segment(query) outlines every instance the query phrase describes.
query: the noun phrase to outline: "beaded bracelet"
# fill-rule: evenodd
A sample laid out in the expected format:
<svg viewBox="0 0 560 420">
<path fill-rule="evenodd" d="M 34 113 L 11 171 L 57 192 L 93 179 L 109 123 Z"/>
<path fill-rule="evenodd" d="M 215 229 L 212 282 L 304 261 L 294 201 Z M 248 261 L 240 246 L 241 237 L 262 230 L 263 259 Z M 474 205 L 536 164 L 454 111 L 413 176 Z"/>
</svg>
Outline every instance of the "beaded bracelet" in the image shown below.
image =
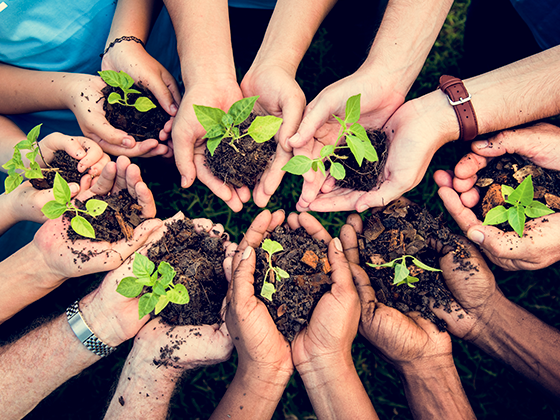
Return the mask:
<svg viewBox="0 0 560 420">
<path fill-rule="evenodd" d="M 109 45 L 105 50 L 100 56 L 102 58 L 115 44 L 120 43 L 124 41 L 133 41 L 140 44 L 141 46 L 145 48 L 145 46 L 144 42 L 140 39 L 136 37 L 132 36 L 123 36 L 118 38 L 117 38 L 112 42 Z"/>
</svg>

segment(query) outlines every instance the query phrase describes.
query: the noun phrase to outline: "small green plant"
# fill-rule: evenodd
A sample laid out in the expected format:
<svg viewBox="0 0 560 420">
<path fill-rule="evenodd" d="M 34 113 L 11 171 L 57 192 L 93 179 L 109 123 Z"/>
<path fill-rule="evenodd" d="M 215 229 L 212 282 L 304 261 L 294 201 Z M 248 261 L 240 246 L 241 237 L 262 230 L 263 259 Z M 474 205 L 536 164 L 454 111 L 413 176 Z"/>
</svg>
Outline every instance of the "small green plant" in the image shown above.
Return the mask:
<svg viewBox="0 0 560 420">
<path fill-rule="evenodd" d="M 428 266 L 413 256 L 409 255 L 405 255 L 395 259 L 387 263 L 381 264 L 376 264 L 366 263 L 372 267 L 394 267 L 395 272 L 393 282 L 393 284 L 398 286 L 406 283 L 409 287 L 414 288 L 414 284 L 420 280 L 416 277 L 410 275 L 410 271 L 406 264 L 406 258 L 412 258 L 412 263 L 423 270 L 430 271 L 441 272 L 441 270 Z"/>
<path fill-rule="evenodd" d="M 517 188 L 513 188 L 504 184 L 501 187 L 502 195 L 506 203 L 512 206 L 506 209 L 504 206 L 500 205 L 490 210 L 486 215 L 483 225 L 497 225 L 507 221 L 517 234 L 522 238 L 523 235 L 526 217 L 537 218 L 554 213 L 555 212 L 541 202 L 534 200 L 534 188 L 531 175 L 528 175 L 520 184 Z"/>
<path fill-rule="evenodd" d="M 364 127 L 357 122 L 360 117 L 360 103 L 361 93 L 349 98 L 346 103 L 345 116 L 344 121 L 335 115 L 334 116 L 341 126 L 338 137 L 334 145 L 327 145 L 322 147 L 320 153 L 320 157 L 313 159 L 300 155 L 292 157 L 282 169 L 290 173 L 297 175 L 303 175 L 311 169 L 315 171 L 320 170 L 325 176 L 325 165 L 323 161 L 326 158 L 330 163 L 330 173 L 335 179 L 340 180 L 344 179 L 346 175 L 346 171 L 343 165 L 339 162 L 334 162 L 331 158 L 346 159 L 348 156 L 340 156 L 336 154 L 337 150 L 349 148 L 359 166 L 361 167 L 364 159 L 371 162 L 378 162 L 378 155 L 370 140 Z M 339 145 L 342 138 L 346 138 L 346 145 Z"/>
<path fill-rule="evenodd" d="M 289 274 L 284 270 L 279 267 L 274 267 L 272 263 L 272 256 L 274 253 L 284 250 L 281 244 L 275 241 L 269 239 L 265 239 L 260 247 L 267 252 L 267 261 L 269 266 L 266 271 L 261 292 L 261 296 L 272 302 L 272 295 L 277 291 L 273 283 L 267 282 L 268 274 L 274 281 L 274 273 L 278 276 L 278 280 L 280 281 L 283 279 L 289 278 Z"/>
<path fill-rule="evenodd" d="M 77 209 L 71 201 L 71 192 L 68 184 L 59 173 L 55 173 L 53 192 L 55 200 L 47 202 L 42 208 L 43 214 L 50 219 L 55 219 L 59 217 L 67 211 L 75 212 L 75 216 L 71 220 L 71 227 L 79 235 L 89 238 L 95 238 L 95 232 L 91 224 L 84 217 L 79 215 L 80 212 L 88 214 L 93 217 L 103 214 L 107 206 L 106 202 L 95 199 L 88 200 L 85 204 L 86 210 Z"/>
<path fill-rule="evenodd" d="M 134 298 L 141 294 L 145 286 L 152 288 L 152 291 L 142 295 L 139 300 L 139 319 L 153 311 L 157 316 L 170 302 L 178 304 L 186 304 L 190 301 L 190 297 L 186 287 L 182 284 L 174 284 L 173 280 L 176 274 L 175 270 L 168 262 L 161 261 L 156 271 L 155 265 L 149 258 L 136 252 L 133 263 L 133 273 L 135 276 L 126 277 L 121 280 L 117 288 L 117 292 L 126 297 L 130 298 Z"/>
<path fill-rule="evenodd" d="M 117 103 L 126 106 L 133 107 L 140 112 L 145 112 L 157 107 L 148 97 L 139 97 L 133 105 L 128 102 L 128 95 L 132 93 L 137 94 L 141 94 L 140 91 L 131 88 L 135 81 L 126 73 L 122 71 L 118 72 L 111 70 L 98 71 L 98 73 L 108 86 L 119 88 L 123 91 L 123 96 L 116 92 L 109 93 L 108 101 L 111 105 Z"/>
<path fill-rule="evenodd" d="M 249 117 L 259 96 L 254 96 L 239 100 L 232 105 L 226 114 L 222 109 L 198 105 L 193 105 L 197 119 L 206 131 L 205 137 L 207 140 L 207 147 L 212 157 L 221 141 L 229 139 L 229 144 L 236 152 L 240 151 L 234 143 L 243 137 L 250 136 L 256 143 L 263 143 L 269 140 L 277 133 L 283 120 L 282 119 L 271 115 L 267 116 L 257 116 L 249 127 L 246 134 L 241 134 L 238 126 Z"/>
<path fill-rule="evenodd" d="M 19 186 L 23 181 L 23 176 L 16 171 L 22 171 L 24 176 L 29 179 L 39 179 L 44 178 L 41 167 L 36 161 L 37 156 L 41 153 L 37 140 L 39 136 L 42 123 L 32 129 L 27 135 L 27 139 L 20 142 L 14 146 L 14 153 L 12 159 L 1 166 L 8 171 L 8 175 L 5 181 L 5 187 L 6 193 L 9 193 Z M 23 150 L 30 150 L 25 156 L 29 161 L 29 167 L 26 167 L 23 162 L 22 153 Z M 54 170 L 52 169 L 43 169 L 46 170 Z"/>
</svg>

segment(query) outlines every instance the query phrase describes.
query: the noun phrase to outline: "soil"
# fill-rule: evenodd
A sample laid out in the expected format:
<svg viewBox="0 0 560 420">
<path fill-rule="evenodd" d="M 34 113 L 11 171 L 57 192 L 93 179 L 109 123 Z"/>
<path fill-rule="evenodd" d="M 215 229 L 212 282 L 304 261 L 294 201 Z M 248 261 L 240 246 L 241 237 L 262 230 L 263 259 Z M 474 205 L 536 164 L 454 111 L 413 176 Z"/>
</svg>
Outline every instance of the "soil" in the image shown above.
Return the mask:
<svg viewBox="0 0 560 420">
<path fill-rule="evenodd" d="M 189 303 L 184 305 L 169 303 L 163 311 L 159 314 L 166 323 L 172 325 L 197 325 L 221 323 L 222 319 L 220 315 L 223 300 L 226 294 L 228 285 L 223 268 L 223 263 L 225 256 L 223 246 L 224 237 L 212 237 L 205 232 L 199 233 L 195 232 L 193 222 L 189 219 L 181 219 L 173 222 L 167 226 L 167 231 L 161 239 L 150 247 L 148 251 L 148 258 L 158 266 L 160 262 L 165 261 L 172 265 L 177 273 L 173 281 L 176 284 L 183 283 L 189 292 L 190 299 Z"/>
<path fill-rule="evenodd" d="M 364 234 L 358 236 L 361 265 L 368 274 L 379 301 L 404 313 L 417 310 L 425 318 L 430 320 L 442 331 L 446 331 L 446 323 L 435 316 L 430 307 L 430 298 L 434 299 L 436 307 L 441 307 L 450 312 L 451 294 L 445 285 L 441 272 L 434 272 L 421 269 L 412 264 L 412 260 L 407 257 L 406 262 L 411 275 L 419 278 L 419 282 L 414 283 L 414 289 L 406 284 L 393 285 L 394 268 L 372 268 L 365 263 L 382 264 L 404 255 L 412 255 L 428 266 L 438 269 L 440 256 L 432 246 L 437 243 L 438 249 L 451 249 L 455 256 L 455 260 L 460 262 L 471 256 L 455 235 L 443 224 L 441 215 L 435 219 L 427 210 L 405 199 L 400 199 L 384 208 L 378 208 L 364 223 Z M 460 269 L 473 273 L 474 267 L 466 262 L 460 264 Z"/>
<path fill-rule="evenodd" d="M 133 237 L 133 230 L 145 220 L 141 214 L 142 208 L 134 198 L 129 194 L 127 190 L 122 190 L 116 193 L 105 196 L 95 196 L 91 198 L 106 201 L 108 205 L 104 213 L 96 217 L 92 217 L 84 213 L 79 213 L 91 223 L 95 231 L 96 238 L 91 240 L 96 242 L 103 241 L 113 243 L 125 238 L 128 240 Z M 70 226 L 67 231 L 69 239 L 73 242 L 84 238 L 76 233 Z M 85 202 L 76 200 L 75 204 L 78 209 L 85 209 Z M 66 212 L 63 216 L 69 220 L 74 216 L 74 212 Z"/>
<path fill-rule="evenodd" d="M 226 183 L 238 188 L 246 186 L 252 190 L 257 183 L 276 150 L 276 142 L 272 139 L 262 143 L 256 143 L 251 137 L 247 135 L 233 142 L 239 151 L 239 153 L 230 145 L 228 140 L 223 141 L 218 145 L 212 157 L 207 148 L 205 152 L 206 160 L 206 165 L 216 177 L 220 179 Z M 246 133 L 252 121 L 256 118 L 256 114 L 251 114 L 249 118 L 239 125 L 240 134 Z"/>
<path fill-rule="evenodd" d="M 517 154 L 510 154 L 491 160 L 488 165 L 477 174 L 478 178 L 476 185 L 479 189 L 481 200 L 473 209 L 479 220 L 483 220 L 489 210 L 504 203 L 501 188 L 502 183 L 515 188 L 524 180 L 527 175 L 532 175 L 533 183 L 535 192 L 534 199 L 540 201 L 556 211 L 560 210 L 560 172 L 539 167 Z M 508 222 L 496 226 L 505 231 L 514 231 Z"/>
<path fill-rule="evenodd" d="M 74 182 L 79 184 L 82 177 L 83 177 L 84 173 L 80 173 L 77 168 L 79 160 L 72 157 L 64 151 L 58 150 L 54 152 L 54 157 L 48 169 L 56 169 L 56 171 L 43 169 L 44 178 L 40 179 L 31 179 L 30 181 L 35 189 L 41 190 L 53 188 L 54 183 L 55 173 L 57 172 L 69 183 Z"/>
<path fill-rule="evenodd" d="M 308 324 L 313 311 L 319 300 L 331 287 L 332 282 L 330 278 L 330 265 L 327 258 L 327 245 L 322 241 L 315 240 L 302 228 L 291 231 L 278 226 L 271 234 L 270 239 L 279 242 L 285 250 L 273 254 L 272 259 L 273 265 L 282 268 L 291 276 L 280 281 L 274 280 L 276 291 L 272 296 L 272 302 L 260 295 L 265 274 L 269 266 L 267 259 L 268 253 L 260 247 L 256 249 L 257 260 L 255 274 L 255 295 L 264 302 L 278 329 L 288 341 L 292 342 L 298 332 Z M 270 272 L 267 281 L 271 283 Z"/>
<path fill-rule="evenodd" d="M 141 83 L 134 84 L 132 88 L 139 90 L 143 94 L 128 94 L 128 102 L 134 104 L 137 98 L 141 96 L 148 97 L 157 107 L 145 112 L 139 112 L 132 106 L 127 106 L 119 104 L 109 104 L 107 100 L 110 93 L 117 92 L 122 96 L 122 91 L 118 88 L 107 86 L 101 90 L 105 98 L 103 108 L 106 113 L 106 118 L 113 127 L 123 130 L 131 136 L 137 141 L 141 141 L 149 139 L 159 139 L 159 134 L 170 117 L 167 113 L 161 106 L 153 94 L 145 87 Z"/>
<path fill-rule="evenodd" d="M 344 149 L 337 151 L 337 155 L 348 157 L 345 159 L 334 159 L 335 162 L 340 162 L 345 167 L 346 175 L 344 179 L 336 181 L 336 185 L 342 188 L 347 188 L 359 191 L 370 191 L 380 185 L 383 181 L 382 175 L 387 158 L 387 141 L 386 134 L 380 130 L 368 130 L 367 132 L 372 144 L 377 152 L 379 160 L 375 162 L 370 162 L 364 159 L 361 168 L 349 149 Z"/>
</svg>

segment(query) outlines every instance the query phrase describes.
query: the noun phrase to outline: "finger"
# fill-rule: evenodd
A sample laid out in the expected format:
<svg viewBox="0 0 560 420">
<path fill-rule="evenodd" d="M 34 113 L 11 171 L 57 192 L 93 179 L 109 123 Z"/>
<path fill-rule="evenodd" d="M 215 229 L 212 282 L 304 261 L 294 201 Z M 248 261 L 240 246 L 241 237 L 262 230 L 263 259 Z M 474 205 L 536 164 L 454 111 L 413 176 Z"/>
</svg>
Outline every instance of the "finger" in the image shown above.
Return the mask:
<svg viewBox="0 0 560 420">
<path fill-rule="evenodd" d="M 530 255 L 530 249 L 527 245 L 531 243 L 531 239 L 526 241 L 527 237 L 520 238 L 516 232 L 505 232 L 493 226 L 485 226 L 481 224 L 470 228 L 467 232 L 467 237 L 472 241 L 480 245 L 487 254 L 491 254 L 495 258 L 503 258 L 519 260 L 523 260 Z"/>
<path fill-rule="evenodd" d="M 282 110 L 282 117 L 283 119 L 282 124 L 278 132 L 277 136 L 279 144 L 286 153 L 291 153 L 292 149 L 288 142 L 288 139 L 292 138 L 298 129 L 302 120 L 305 107 L 305 95 L 300 91 L 303 94 L 296 96 L 292 96 L 281 106 Z"/>
<path fill-rule="evenodd" d="M 178 119 L 176 118 L 173 125 L 172 137 L 174 154 L 177 167 L 181 175 L 181 188 L 187 188 L 191 186 L 197 177 L 197 171 L 194 159 L 194 139 L 186 136 L 176 129 Z"/>
<path fill-rule="evenodd" d="M 212 229 L 213 223 L 210 219 L 202 218 L 197 218 L 192 220 L 192 221 L 194 225 L 195 232 L 199 233 L 204 232 L 208 233 Z"/>
<path fill-rule="evenodd" d="M 463 232 L 467 232 L 472 226 L 481 225 L 482 223 L 471 210 L 463 205 L 457 193 L 452 188 L 443 187 L 438 190 L 438 194 L 442 200 L 445 207 Z"/>
<path fill-rule="evenodd" d="M 136 185 L 142 181 L 141 172 L 138 166 L 134 164 L 130 164 L 125 171 L 125 180 L 126 188 L 131 196 L 136 199 L 137 198 Z"/>
<path fill-rule="evenodd" d="M 138 142 L 131 148 L 127 148 L 120 146 L 112 144 L 103 140 L 98 141 L 99 146 L 107 153 L 114 156 L 141 157 L 149 155 L 151 153 L 153 154 L 161 152 L 160 146 L 166 148 L 166 146 L 162 145 L 155 139 L 151 139 L 140 142 Z"/>
<path fill-rule="evenodd" d="M 156 207 L 154 198 L 152 192 L 144 182 L 140 182 L 136 184 L 135 189 L 138 203 L 142 208 L 142 216 L 145 218 L 154 218 L 156 215 Z"/>
<path fill-rule="evenodd" d="M 359 214 L 353 213 L 348 216 L 346 223 L 352 226 L 356 232 L 357 233 L 361 234 L 363 231 L 363 223 L 362 219 Z"/>
<path fill-rule="evenodd" d="M 243 187 L 235 189 L 237 195 L 239 199 L 242 203 L 245 203 L 249 201 L 251 197 L 251 193 L 250 189 L 246 186 L 243 186 Z"/>
<path fill-rule="evenodd" d="M 323 212 L 346 211 L 354 211 L 360 197 L 367 193 L 361 191 L 357 191 L 345 188 L 338 188 L 327 194 L 319 194 L 313 202 L 309 203 L 309 210 L 312 211 Z"/>
<path fill-rule="evenodd" d="M 360 259 L 359 254 L 358 244 L 356 232 L 353 226 L 346 224 L 342 226 L 340 233 L 340 238 L 347 260 L 352 263 L 359 264 Z"/>
<path fill-rule="evenodd" d="M 389 180 L 382 183 L 379 189 L 375 191 L 371 191 L 364 194 L 357 200 L 355 210 L 361 213 L 369 208 L 378 207 L 383 207 L 401 196 L 406 192 L 410 190 L 413 186 L 408 186 L 407 183 L 392 181 L 394 180 Z"/>
<path fill-rule="evenodd" d="M 243 303 L 247 301 L 252 296 L 254 296 L 254 276 L 256 257 L 254 250 L 251 246 L 247 246 L 242 253 L 240 262 L 234 272 L 232 283 L 232 300 Z"/>
<path fill-rule="evenodd" d="M 330 107 L 326 106 L 326 101 L 322 100 L 320 95 L 310 103 L 305 110 L 305 114 L 295 135 L 288 139 L 288 145 L 293 148 L 301 148 L 305 145 L 313 141 L 314 136 L 317 130 L 326 123 L 332 114 Z"/>
<path fill-rule="evenodd" d="M 307 233 L 313 237 L 313 239 L 320 241 L 324 241 L 327 245 L 332 239 L 332 237 L 319 221 L 314 217 L 308 213 L 299 213 L 298 218 L 299 224 L 305 229 Z"/>
<path fill-rule="evenodd" d="M 117 167 L 116 162 L 109 162 L 103 169 L 103 170 L 93 186 L 90 189 L 90 193 L 93 195 L 104 195 L 108 194 L 111 190 L 114 184 L 117 174 Z M 81 194 L 77 197 L 80 198 Z"/>
<path fill-rule="evenodd" d="M 452 171 L 440 170 L 436 170 L 433 176 L 434 180 L 438 186 L 439 187 L 444 187 L 453 188 L 453 173 Z"/>
<path fill-rule="evenodd" d="M 268 165 L 253 192 L 253 198 L 256 205 L 260 207 L 265 207 L 269 201 L 270 197 L 274 194 L 281 182 L 285 173 L 282 168 L 291 158 L 292 154 L 283 150 L 279 143 L 275 155 L 273 158 L 272 163 Z"/>
<path fill-rule="evenodd" d="M 146 85 L 154 95 L 161 106 L 170 116 L 174 116 L 177 111 L 178 100 L 177 103 L 168 85 L 169 84 L 178 91 L 176 84 L 172 77 L 168 77 L 164 82 L 165 73 L 162 73 L 162 78 L 158 80 L 157 76 L 154 80 L 153 79 L 151 84 L 146 84 Z"/>
<path fill-rule="evenodd" d="M 485 158 L 474 153 L 469 153 L 460 160 L 457 164 L 454 170 L 455 177 L 465 180 L 473 177 L 476 173 L 487 165 L 488 159 Z"/>
<path fill-rule="evenodd" d="M 231 282 L 233 271 L 233 259 L 237 252 L 238 245 L 234 243 L 230 243 L 225 250 L 225 257 L 223 265 L 227 281 Z"/>
<path fill-rule="evenodd" d="M 94 164 L 89 168 L 88 175 L 92 177 L 96 177 L 100 175 L 102 172 L 107 163 L 109 163 L 111 160 L 110 156 L 105 153 L 103 153 L 102 157 Z M 82 163 L 80 161 L 80 163 L 78 166 Z M 98 147 L 100 146 L 95 145 Z"/>
<path fill-rule="evenodd" d="M 478 179 L 478 177 L 476 174 L 466 179 L 462 179 L 455 177 L 453 179 L 453 187 L 457 192 L 462 193 L 466 192 L 472 189 L 475 185 Z"/>
<path fill-rule="evenodd" d="M 132 164 L 129 158 L 125 156 L 119 156 L 116 161 L 117 167 L 117 172 L 115 180 L 114 185 L 111 192 L 115 193 L 121 190 L 127 189 L 127 182 L 126 175 L 128 167 Z"/>
<path fill-rule="evenodd" d="M 198 154 L 194 156 L 194 160 L 196 168 L 196 172 L 198 179 L 210 189 L 214 194 L 227 203 L 231 201 L 235 195 L 239 201 L 238 205 L 242 208 L 243 204 L 232 187 L 227 185 L 221 180 L 214 176 L 207 166 L 205 156 Z"/>
<path fill-rule="evenodd" d="M 473 208 L 480 200 L 480 195 L 478 189 L 479 188 L 472 188 L 471 190 L 467 191 L 460 195 L 461 202 L 462 202 L 465 207 L 469 208 Z"/>
<path fill-rule="evenodd" d="M 304 181 L 302 186 L 302 190 L 297 205 L 298 211 L 305 211 L 309 209 L 309 205 L 316 199 L 326 178 L 327 177 L 320 172 L 321 171 L 315 172 L 311 170 L 304 174 Z"/>
<path fill-rule="evenodd" d="M 358 265 L 350 263 L 350 267 L 354 283 L 359 297 L 361 308 L 361 317 L 360 330 L 361 334 L 367 337 L 368 335 L 364 332 L 362 324 L 369 324 L 373 320 L 376 308 L 377 299 L 369 278 L 365 271 Z"/>
<path fill-rule="evenodd" d="M 358 297 L 356 291 L 352 278 L 352 274 L 343 250 L 342 244 L 339 238 L 334 238 L 328 246 L 328 259 L 332 269 L 331 278 L 333 282 L 332 289 L 332 293 L 336 296 L 346 296 L 347 300 L 351 295 L 355 295 L 356 301 L 358 301 Z"/>
<path fill-rule="evenodd" d="M 223 235 L 224 231 L 224 229 L 223 225 L 219 224 L 214 224 L 209 232 L 209 234 L 211 237 L 215 237 L 219 238 Z"/>
<path fill-rule="evenodd" d="M 125 131 L 117 129 L 108 122 L 104 114 L 97 112 L 93 112 L 89 114 L 88 125 L 86 130 L 92 134 L 86 135 L 96 141 L 102 141 L 110 145 L 116 146 L 123 149 L 130 149 L 135 147 L 136 143 L 135 139 L 127 133 Z"/>
<path fill-rule="evenodd" d="M 328 177 L 325 181 L 321 188 L 321 193 L 326 194 L 332 192 L 336 187 L 336 179 L 332 177 Z"/>
</svg>

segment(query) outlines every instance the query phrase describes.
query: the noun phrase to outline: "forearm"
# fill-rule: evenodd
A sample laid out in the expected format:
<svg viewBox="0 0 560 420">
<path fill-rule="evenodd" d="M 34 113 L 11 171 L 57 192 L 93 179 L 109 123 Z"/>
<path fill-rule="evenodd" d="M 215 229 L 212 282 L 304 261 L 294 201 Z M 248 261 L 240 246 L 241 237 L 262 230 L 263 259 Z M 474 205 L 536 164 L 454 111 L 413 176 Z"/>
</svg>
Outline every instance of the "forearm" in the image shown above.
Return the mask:
<svg viewBox="0 0 560 420">
<path fill-rule="evenodd" d="M 370 73 L 376 77 L 380 77 L 404 98 L 418 75 L 444 23 L 454 0 L 390 0 L 378 31 L 367 58 L 360 70 Z"/>
<path fill-rule="evenodd" d="M 119 0 L 112 23 L 110 32 L 107 39 L 106 48 L 116 39 L 125 36 L 133 36 L 140 39 L 146 44 L 152 26 L 162 5 L 161 1 L 155 0 L 143 0 L 139 1 L 131 0 Z"/>
<path fill-rule="evenodd" d="M 13 206 L 10 197 L 5 193 L 0 196 L 0 214 L 2 214 L 2 218 L 0 220 L 0 236 L 5 233 L 8 229 L 17 223 L 18 221 L 13 215 Z"/>
<path fill-rule="evenodd" d="M 26 140 L 26 134 L 22 132 L 20 128 L 10 120 L 4 116 L 0 116 L 0 129 L 2 137 L 0 142 L 0 170 L 4 172 L 8 172 L 1 166 L 12 158 L 14 151 L 14 146 L 21 141 Z"/>
<path fill-rule="evenodd" d="M 360 380 L 351 358 L 343 361 L 339 360 L 313 367 L 311 362 L 297 368 L 301 376 L 317 417 L 321 419 L 378 419 L 377 415 L 369 397 Z"/>
<path fill-rule="evenodd" d="M 291 376 L 291 371 L 260 371 L 256 369 L 245 367 L 243 363 L 239 363 L 235 376 L 228 388 L 222 399 L 210 418 L 211 420 L 232 419 L 268 419 L 272 417 L 285 388 Z"/>
<path fill-rule="evenodd" d="M 451 357 L 448 362 L 438 366 L 429 366 L 422 369 L 405 369 L 401 371 L 401 377 L 410 409 L 415 419 L 475 419 L 476 417 L 472 409 L 462 386 L 455 366 Z"/>
<path fill-rule="evenodd" d="M 319 1 L 305 0 L 278 0 L 264 38 L 255 60 L 255 64 L 267 63 L 280 66 L 284 68 L 295 77 L 297 69 L 312 40 L 314 35 L 322 21 L 336 2 L 336 0 L 323 0 Z"/>
<path fill-rule="evenodd" d="M 466 338 L 494 358 L 512 367 L 515 371 L 543 387 L 556 396 L 560 398 L 560 357 L 558 350 L 560 343 L 560 331 L 546 324 L 516 304 L 502 297 L 493 308 L 493 312 L 488 317 L 486 321 L 479 322 L 478 326 L 473 333 Z"/>
<path fill-rule="evenodd" d="M 231 44 L 228 10 L 227 0 L 209 0 L 205 1 L 193 0 L 165 0 L 164 2 L 170 14 L 177 37 L 177 46 L 180 59 L 183 78 L 186 88 L 201 81 L 208 83 L 218 82 L 225 78 L 235 81 L 236 77 Z"/>
<path fill-rule="evenodd" d="M 0 387 L 0 405 L 3 419 L 20 419 L 33 409 L 39 402 L 64 382 L 97 361 L 100 358 L 87 349 L 77 338 L 69 326 L 66 315 L 61 315 L 53 321 L 47 323 L 32 331 L 19 340 L 0 349 L 0 371 L 2 375 L 2 387 Z"/>
</svg>

